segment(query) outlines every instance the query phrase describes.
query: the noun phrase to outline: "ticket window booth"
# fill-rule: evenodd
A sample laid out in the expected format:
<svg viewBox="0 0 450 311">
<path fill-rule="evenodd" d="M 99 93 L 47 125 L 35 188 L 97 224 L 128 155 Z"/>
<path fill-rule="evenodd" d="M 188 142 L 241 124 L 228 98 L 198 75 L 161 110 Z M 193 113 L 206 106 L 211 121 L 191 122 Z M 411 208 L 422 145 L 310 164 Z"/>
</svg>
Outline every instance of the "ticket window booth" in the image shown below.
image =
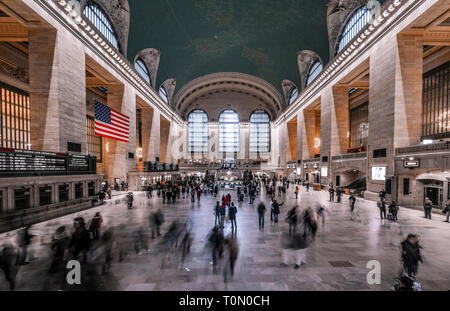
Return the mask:
<svg viewBox="0 0 450 311">
<path fill-rule="evenodd" d="M 39 205 L 42 206 L 48 205 L 52 204 L 52 190 L 51 186 L 43 186 L 39 188 Z"/>
<path fill-rule="evenodd" d="M 79 183 L 75 184 L 75 199 L 79 199 L 83 198 L 83 189 L 84 191 L 83 183 Z"/>
<path fill-rule="evenodd" d="M 14 192 L 15 209 L 18 210 L 20 210 L 30 208 L 30 189 L 15 189 Z"/>
<path fill-rule="evenodd" d="M 89 182 L 88 185 L 88 196 L 95 196 L 95 182 Z"/>
<path fill-rule="evenodd" d="M 64 185 L 60 185 L 58 186 L 59 202 L 65 202 L 69 200 L 69 185 L 65 184 Z"/>
</svg>

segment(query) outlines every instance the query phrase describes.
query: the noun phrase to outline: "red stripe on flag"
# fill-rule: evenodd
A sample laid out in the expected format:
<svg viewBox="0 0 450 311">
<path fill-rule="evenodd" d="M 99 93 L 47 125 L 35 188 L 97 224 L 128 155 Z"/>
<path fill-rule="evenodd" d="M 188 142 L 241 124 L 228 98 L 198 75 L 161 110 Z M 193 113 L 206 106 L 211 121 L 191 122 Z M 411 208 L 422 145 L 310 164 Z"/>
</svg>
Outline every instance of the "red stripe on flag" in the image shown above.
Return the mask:
<svg viewBox="0 0 450 311">
<path fill-rule="evenodd" d="M 121 134 L 115 131 L 112 131 L 108 129 L 103 128 L 99 128 L 97 129 L 96 127 L 95 131 L 98 131 L 103 132 L 108 134 L 112 134 L 125 139 L 129 139 L 129 135 L 126 134 L 126 135 Z"/>
<path fill-rule="evenodd" d="M 111 117 L 111 122 L 112 124 L 116 124 L 124 127 L 129 127 L 129 123 L 124 123 L 119 120 L 114 118 L 115 117 Z"/>
<path fill-rule="evenodd" d="M 130 141 L 128 140 L 121 139 L 114 137 L 110 136 L 99 133 L 96 133 L 97 136 L 99 136 L 112 139 L 128 143 Z"/>
<path fill-rule="evenodd" d="M 113 109 L 111 109 L 111 113 L 113 114 L 113 113 L 119 117 L 123 119 L 125 120 L 123 121 L 129 121 L 129 117 Z"/>
<path fill-rule="evenodd" d="M 112 130 L 116 130 L 119 132 L 126 133 L 124 134 L 129 134 L 129 127 L 123 127 L 115 124 L 111 124 L 105 123 L 101 121 L 96 120 L 95 123 L 96 126 L 100 126 L 104 127 L 109 128 Z"/>
<path fill-rule="evenodd" d="M 128 135 L 129 135 L 129 131 L 125 131 L 117 129 L 113 126 L 111 126 L 100 124 L 95 124 L 95 128 L 104 129 L 119 133 L 119 134 Z"/>
</svg>

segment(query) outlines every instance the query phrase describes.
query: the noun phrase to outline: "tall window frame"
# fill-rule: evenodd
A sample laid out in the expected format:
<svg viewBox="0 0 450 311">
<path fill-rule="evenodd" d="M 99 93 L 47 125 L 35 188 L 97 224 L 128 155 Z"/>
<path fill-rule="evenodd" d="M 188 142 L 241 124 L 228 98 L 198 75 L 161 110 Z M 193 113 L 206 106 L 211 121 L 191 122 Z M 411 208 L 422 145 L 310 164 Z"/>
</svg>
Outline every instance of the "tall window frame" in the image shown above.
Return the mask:
<svg viewBox="0 0 450 311">
<path fill-rule="evenodd" d="M 297 98 L 299 94 L 299 91 L 297 87 L 294 87 L 291 92 L 289 97 L 289 101 L 288 105 L 291 105 Z"/>
<path fill-rule="evenodd" d="M 271 143 L 270 133 L 271 135 L 270 126 L 270 116 L 266 111 L 262 110 L 257 110 L 252 113 L 250 117 L 250 122 L 249 145 L 249 153 L 270 153 Z"/>
<path fill-rule="evenodd" d="M 238 153 L 240 148 L 239 147 L 240 139 L 239 135 L 240 133 L 239 129 L 240 123 L 239 115 L 236 111 L 231 109 L 228 109 L 221 112 L 219 116 L 219 152 L 228 153 Z"/>
<path fill-rule="evenodd" d="M 422 109 L 422 139 L 439 139 L 450 138 L 450 107 L 449 103 L 450 91 L 450 61 L 443 64 L 423 74 Z"/>
<path fill-rule="evenodd" d="M 134 64 L 134 66 L 138 72 L 150 86 L 152 83 L 149 71 L 147 66 L 144 61 L 140 58 L 137 58 Z"/>
<path fill-rule="evenodd" d="M 0 122 L 0 146 L 4 148 L 12 148 L 26 150 L 30 150 L 31 148 L 30 97 L 29 93 L 4 83 L 0 82 L 0 101 L 1 99 L 0 114 L 1 117 Z"/>
<path fill-rule="evenodd" d="M 108 16 L 104 11 L 98 4 L 93 1 L 89 0 L 86 4 L 83 10 L 83 13 L 88 19 L 115 48 L 120 51 L 120 49 L 118 37 L 112 22 Z"/>
<path fill-rule="evenodd" d="M 208 154 L 209 146 L 208 142 L 209 138 L 208 120 L 208 116 L 204 110 L 197 109 L 190 112 L 188 116 L 188 152 L 192 154 Z"/>
<path fill-rule="evenodd" d="M 306 87 L 309 86 L 320 73 L 323 69 L 323 66 L 321 62 L 319 61 L 317 61 L 313 63 L 308 73 L 306 81 Z"/>
<path fill-rule="evenodd" d="M 102 137 L 95 134 L 95 118 L 94 116 L 86 115 L 86 119 L 87 141 L 87 153 L 92 156 L 95 156 L 97 159 L 97 163 L 102 163 L 102 154 L 103 156 L 102 147 Z"/>
<path fill-rule="evenodd" d="M 353 13 L 347 21 L 342 31 L 340 36 L 339 41 L 335 55 L 341 52 L 359 33 L 368 23 L 371 19 L 372 15 L 370 11 L 366 5 L 363 5 L 353 12 Z"/>
<path fill-rule="evenodd" d="M 162 85 L 159 89 L 159 94 L 160 96 L 163 100 L 165 102 L 168 104 L 169 103 L 168 94 L 166 88 L 163 86 Z"/>
</svg>

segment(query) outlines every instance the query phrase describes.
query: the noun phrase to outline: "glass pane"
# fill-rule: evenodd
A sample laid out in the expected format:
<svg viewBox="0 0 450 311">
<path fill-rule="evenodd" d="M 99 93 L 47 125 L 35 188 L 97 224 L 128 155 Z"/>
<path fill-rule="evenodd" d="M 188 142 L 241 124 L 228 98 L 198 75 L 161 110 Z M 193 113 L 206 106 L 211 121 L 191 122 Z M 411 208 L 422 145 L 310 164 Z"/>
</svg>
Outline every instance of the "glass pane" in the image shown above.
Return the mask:
<svg viewBox="0 0 450 311">
<path fill-rule="evenodd" d="M 103 11 L 94 2 L 88 1 L 84 9 L 83 13 L 88 19 L 102 34 L 116 49 L 119 49 L 117 37 L 113 29 L 112 24 L 109 19 Z"/>
<path fill-rule="evenodd" d="M 371 20 L 371 15 L 370 11 L 367 6 L 363 6 L 355 12 L 348 21 L 342 33 L 338 48 L 337 53 L 341 52 L 358 34 L 367 24 Z"/>
<path fill-rule="evenodd" d="M 219 152 L 231 152 L 229 153 L 239 152 L 239 116 L 235 111 L 231 110 L 224 110 L 219 117 Z"/>
<path fill-rule="evenodd" d="M 188 151 L 196 153 L 208 153 L 208 118 L 205 112 L 201 110 L 194 110 L 189 114 L 188 119 Z"/>
</svg>

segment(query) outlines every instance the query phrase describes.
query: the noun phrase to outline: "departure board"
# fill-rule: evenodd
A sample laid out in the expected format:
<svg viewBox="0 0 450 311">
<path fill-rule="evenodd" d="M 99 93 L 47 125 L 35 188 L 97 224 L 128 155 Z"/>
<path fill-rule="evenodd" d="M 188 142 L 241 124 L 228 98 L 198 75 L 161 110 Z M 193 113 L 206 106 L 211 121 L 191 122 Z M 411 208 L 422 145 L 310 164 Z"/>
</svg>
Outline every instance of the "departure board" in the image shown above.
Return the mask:
<svg viewBox="0 0 450 311">
<path fill-rule="evenodd" d="M 82 155 L 70 155 L 63 153 L 57 153 L 38 151 L 33 151 L 25 150 L 0 148 L 0 177 L 24 176 L 55 175 L 80 174 L 96 174 L 96 158 Z"/>
</svg>

